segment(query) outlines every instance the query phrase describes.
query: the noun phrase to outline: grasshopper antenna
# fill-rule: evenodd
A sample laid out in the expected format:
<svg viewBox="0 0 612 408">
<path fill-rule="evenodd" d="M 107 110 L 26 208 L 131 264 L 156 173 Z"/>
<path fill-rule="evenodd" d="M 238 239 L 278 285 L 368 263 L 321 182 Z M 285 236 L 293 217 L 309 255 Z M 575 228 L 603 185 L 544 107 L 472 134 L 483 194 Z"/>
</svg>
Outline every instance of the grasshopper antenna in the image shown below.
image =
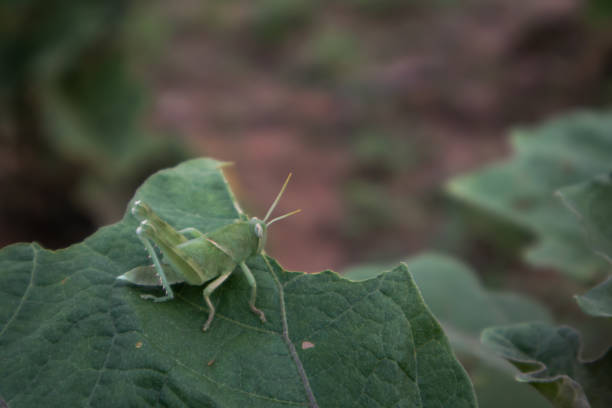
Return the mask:
<svg viewBox="0 0 612 408">
<path fill-rule="evenodd" d="M 298 213 L 301 212 L 301 209 L 298 209 L 291 212 L 273 219 L 274 220 L 272 220 L 266 224 L 266 226 L 270 226 L 273 223 L 277 221 L 281 220 L 290 216 Z"/>
<path fill-rule="evenodd" d="M 280 191 L 276 198 L 272 204 L 263 220 L 265 222 L 267 221 L 277 204 L 281 197 L 288 183 L 292 176 L 292 173 L 289 173 L 289 174 Z M 278 220 L 276 219 L 271 222 Z"/>
<path fill-rule="evenodd" d="M 279 193 L 269 209 L 263 221 L 266 222 L 275 208 L 281 197 L 288 183 L 292 176 L 290 172 L 282 187 Z M 268 226 L 277 221 L 281 220 L 297 213 L 301 212 L 301 209 L 299 209 L 283 215 L 275 218 L 265 225 Z"/>
</svg>

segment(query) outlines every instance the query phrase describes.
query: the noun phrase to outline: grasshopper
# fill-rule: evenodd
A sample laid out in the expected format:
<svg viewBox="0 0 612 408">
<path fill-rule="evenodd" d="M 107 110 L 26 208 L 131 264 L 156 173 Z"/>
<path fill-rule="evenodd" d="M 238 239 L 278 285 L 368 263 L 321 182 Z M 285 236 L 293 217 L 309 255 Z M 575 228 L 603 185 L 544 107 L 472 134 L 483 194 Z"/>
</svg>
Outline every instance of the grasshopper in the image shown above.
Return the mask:
<svg viewBox="0 0 612 408">
<path fill-rule="evenodd" d="M 131 210 L 132 214 L 141 221 L 136 232 L 153 261 L 153 265 L 137 267 L 121 275 L 117 278 L 141 286 L 162 286 L 166 295 L 159 297 L 143 293 L 140 298 L 161 302 L 171 300 L 174 296 L 171 285 L 177 283 L 185 282 L 190 285 L 200 286 L 212 280 L 203 290 L 203 297 L 209 309 L 208 319 L 201 330 L 208 331 L 215 314 L 215 308 L 210 299 L 211 294 L 230 276 L 239 265 L 251 288 L 250 309 L 265 323 L 265 313 L 255 306 L 257 288 L 256 281 L 246 262 L 249 258 L 261 254 L 265 246 L 268 227 L 275 222 L 300 212 L 300 209 L 267 221 L 281 197 L 291 177 L 290 173 L 263 220 L 256 217 L 249 218 L 241 212 L 241 218 L 230 224 L 210 232 L 203 233 L 194 228 L 188 228 L 178 231 L 160 217 L 145 203 L 139 200 L 134 203 Z M 152 244 L 157 246 L 162 256 L 161 261 Z"/>
</svg>

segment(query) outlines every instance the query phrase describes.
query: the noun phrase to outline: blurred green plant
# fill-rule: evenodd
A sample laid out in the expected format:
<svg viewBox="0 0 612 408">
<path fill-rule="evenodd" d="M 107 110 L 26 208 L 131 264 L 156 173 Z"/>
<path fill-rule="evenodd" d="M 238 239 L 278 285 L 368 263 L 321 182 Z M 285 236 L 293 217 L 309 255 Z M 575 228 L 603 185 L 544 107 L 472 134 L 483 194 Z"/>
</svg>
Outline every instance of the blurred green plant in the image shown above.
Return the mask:
<svg viewBox="0 0 612 408">
<path fill-rule="evenodd" d="M 488 212 L 484 212 L 476 207 L 463 205 L 455 200 L 444 195 L 444 203 L 440 206 L 445 218 L 432 243 L 432 247 L 439 251 L 452 254 L 461 259 L 468 260 L 478 270 L 486 268 L 487 274 L 483 276 L 487 284 L 493 287 L 505 287 L 504 280 L 509 277 L 508 270 L 517 266 L 517 259 L 522 249 L 533 237 L 529 232 L 513 223 Z"/>
<path fill-rule="evenodd" d="M 416 138 L 398 137 L 390 132 L 370 126 L 364 126 L 349 143 L 351 157 L 350 180 L 343 185 L 341 196 L 346 213 L 345 222 L 342 226 L 342 233 L 349 244 L 361 249 L 364 259 L 371 257 L 378 259 L 387 257 L 397 251 L 404 252 L 405 248 L 396 238 L 407 229 L 425 229 L 429 218 L 423 197 L 427 192 L 418 196 L 412 192 L 408 192 L 403 188 L 404 178 L 425 160 L 427 153 L 421 143 L 417 142 Z M 377 235 L 382 239 L 373 242 L 371 237 Z"/>
<path fill-rule="evenodd" d="M 483 332 L 483 343 L 513 363 L 522 373 L 516 377 L 518 381 L 530 384 L 543 394 L 555 407 L 566 408 L 608 408 L 612 402 L 612 390 L 610 386 L 612 379 L 612 348 L 595 360 L 589 361 L 584 360 L 581 355 L 581 342 L 579 334 L 574 329 L 565 326 L 557 327 L 547 324 L 526 324 L 489 328 Z"/>
<path fill-rule="evenodd" d="M 3 201 L 3 213 L 12 215 L 33 200 L 45 202 L 48 208 L 61 207 L 72 208 L 95 224 L 116 220 L 122 212 L 131 191 L 153 170 L 186 157 L 186 152 L 176 141 L 149 134 L 143 120 L 148 98 L 141 84 L 129 46 L 145 46 L 142 41 L 135 45 L 129 37 L 133 33 L 142 40 L 141 26 L 137 21 L 139 15 L 150 16 L 146 13 L 139 14 L 133 2 L 93 0 L 79 1 L 52 0 L 48 1 L 4 2 L 0 5 L 0 107 L 2 113 L 0 131 L 0 154 L 12 159 L 1 165 L 0 190 L 10 193 L 10 200 Z M 63 246 L 83 235 L 48 241 L 42 236 L 36 238 L 53 246 Z M 10 216 L 1 221 L 6 230 L 28 230 L 29 226 L 18 226 Z M 62 213 L 63 221 L 69 231 L 70 213 Z M 34 174 L 57 175 L 40 178 L 37 185 Z M 51 212 L 46 216 L 52 218 L 58 215 Z"/>
<path fill-rule="evenodd" d="M 371 13 L 381 15 L 387 15 L 395 12 L 402 11 L 409 7 L 413 7 L 417 4 L 422 2 L 418 1 L 416 2 L 397 0 L 338 0 L 342 3 L 353 7 L 360 11 L 367 13 Z"/>
<path fill-rule="evenodd" d="M 250 4 L 251 12 L 251 16 L 247 23 L 250 31 L 253 35 L 260 45 L 278 45 L 282 44 L 294 33 L 308 24 L 312 20 L 318 2 L 307 0 L 263 0 Z"/>
<path fill-rule="evenodd" d="M 350 75 L 354 68 L 359 66 L 362 58 L 361 52 L 359 48 L 359 42 L 355 35 L 349 31 L 343 30 L 336 28 L 324 28 L 318 30 L 306 39 L 299 57 L 299 69 L 304 77 L 308 80 L 314 81 L 339 80 L 341 77 Z"/>
<path fill-rule="evenodd" d="M 345 185 L 343 193 L 343 199 L 346 204 L 348 215 L 347 217 L 348 223 L 345 228 L 345 231 L 349 237 L 358 237 L 369 236 L 376 231 L 387 229 L 393 226 L 397 219 L 395 211 L 398 203 L 391 195 L 389 191 L 385 187 L 378 184 L 361 180 L 354 180 Z"/>
<path fill-rule="evenodd" d="M 609 222 L 609 218 L 612 214 L 612 172 L 560 190 L 558 194 L 565 204 L 579 220 L 585 229 L 587 242 L 594 252 L 606 260 L 609 264 L 612 260 L 612 223 Z M 576 296 L 577 303 L 587 314 L 598 317 L 612 317 L 612 278 L 608 277 L 605 281 L 581 296 Z"/>
<path fill-rule="evenodd" d="M 599 21 L 606 20 L 612 17 L 612 3 L 608 0 L 589 0 L 585 3 L 586 5 L 586 15 L 594 20 Z"/>
<path fill-rule="evenodd" d="M 337 3 L 343 4 L 351 7 L 365 14 L 369 14 L 376 16 L 392 17 L 402 13 L 417 9 L 453 6 L 459 3 L 455 0 L 429 0 L 431 1 L 415 0 L 410 1 L 402 0 L 336 0 Z"/>
<path fill-rule="evenodd" d="M 592 360 L 583 359 L 581 341 L 579 333 L 570 327 L 556 327 L 546 324 L 522 324 L 489 328 L 483 334 L 483 342 L 515 365 L 523 373 L 516 379 L 529 383 L 537 389 L 557 407 L 588 408 L 600 408 L 609 407 L 612 403 L 612 391 L 609 386 L 612 378 L 612 348 L 608 342 L 608 348 L 603 354 Z M 609 221 L 612 214 L 612 186 L 609 173 L 578 184 L 561 189 L 558 194 L 566 205 L 580 220 L 587 233 L 589 245 L 595 252 L 609 261 L 612 254 L 612 232 Z M 612 279 L 609 278 L 583 295 L 576 296 L 576 300 L 585 313 L 598 317 L 612 317 Z"/>
<path fill-rule="evenodd" d="M 358 132 L 355 138 L 351 140 L 351 151 L 353 158 L 353 164 L 355 171 L 365 177 L 376 179 L 380 179 L 389 178 L 395 176 L 399 173 L 416 168 L 424 161 L 425 152 L 423 147 L 419 143 L 408 137 L 395 137 L 387 132 L 376 129 L 369 129 L 367 128 Z"/>
<path fill-rule="evenodd" d="M 519 154 L 512 161 L 451 181 L 451 191 L 531 229 L 539 235 L 540 243 L 529 259 L 545 265 L 554 265 L 570 275 L 583 279 L 593 279 L 609 273 L 612 256 L 612 229 L 609 221 L 612 216 L 612 186 L 609 163 L 612 156 L 612 120 L 610 115 L 585 112 L 564 117 L 539 128 L 535 134 L 525 133 L 512 139 Z M 589 362 L 583 358 L 581 341 L 578 331 L 568 327 L 555 327 L 548 323 L 522 323 L 487 328 L 483 334 L 483 342 L 515 365 L 522 373 L 516 377 L 519 381 L 531 384 L 556 407 L 587 408 L 602 408 L 612 405 L 612 393 L 609 386 L 612 375 L 612 347 L 604 340 L 605 352 Z M 612 317 L 612 282 L 609 278 L 585 294 L 576 297 L 579 306 L 589 315 L 601 317 Z M 568 208 L 574 213 L 578 221 L 569 215 Z"/>
<path fill-rule="evenodd" d="M 607 269 L 607 264 L 597 257 L 584 241 L 581 226 L 577 221 L 566 216 L 566 208 L 552 195 L 557 189 L 580 181 L 610 169 L 612 160 L 612 139 L 608 136 L 612 125 L 612 114 L 583 112 L 561 117 L 534 128 L 513 131 L 511 141 L 516 153 L 512 159 L 451 180 L 447 188 L 452 195 L 471 204 L 489 211 L 510 221 L 535 234 L 537 238 L 536 244 L 528 250 L 525 258 L 535 266 L 553 267 L 579 280 L 588 281 L 603 275 Z"/>
</svg>

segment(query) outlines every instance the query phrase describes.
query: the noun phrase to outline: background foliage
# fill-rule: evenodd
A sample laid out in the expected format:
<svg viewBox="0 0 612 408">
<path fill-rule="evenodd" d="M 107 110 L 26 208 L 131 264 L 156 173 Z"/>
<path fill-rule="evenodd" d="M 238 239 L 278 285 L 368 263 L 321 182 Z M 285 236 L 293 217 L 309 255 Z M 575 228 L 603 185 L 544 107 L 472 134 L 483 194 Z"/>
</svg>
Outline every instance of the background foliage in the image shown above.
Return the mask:
<svg viewBox="0 0 612 408">
<path fill-rule="evenodd" d="M 275 224 L 267 248 L 287 269 L 310 271 L 354 269 L 370 277 L 405 260 L 430 310 L 442 325 L 454 351 L 470 376 L 481 407 L 499 407 L 503 400 L 515 400 L 526 406 L 608 404 L 606 389 L 610 324 L 609 234 L 607 228 L 610 131 L 610 55 L 612 40 L 607 2 L 574 0 L 527 2 L 500 0 L 438 1 L 218 1 L 144 2 L 32 0 L 0 3 L 0 246 L 19 241 L 38 241 L 41 258 L 57 259 L 41 247 L 60 248 L 81 241 L 99 227 L 120 220 L 135 188 L 154 170 L 192 156 L 210 156 L 237 163 L 227 176 L 248 213 L 262 215 L 287 171 L 296 175 L 279 211 L 305 210 L 290 222 Z M 87 305 L 89 312 L 114 310 L 102 292 L 104 275 L 85 268 L 69 292 L 70 280 L 58 285 L 72 302 Z M 56 330 L 13 333 L 12 322 L 7 333 L 68 355 Z M 50 377 L 64 371 L 41 350 L 28 360 L 14 363 L 25 372 L 45 360 Z M 109 330 L 102 324 L 102 335 L 83 340 L 96 346 L 92 366 L 103 365 Z M 90 320 L 75 311 L 52 321 L 50 328 L 64 318 L 79 335 L 87 336 Z M 22 291 L 8 293 L 6 313 L 19 307 Z M 161 386 L 154 380 L 138 384 L 137 398 L 151 398 L 144 390 Z M 81 265 L 78 257 L 57 263 L 64 271 Z M 157 319 L 145 316 L 130 323 L 153 327 Z M 166 388 L 159 401 L 174 401 L 176 388 Z M 184 221 L 197 225 L 202 220 L 185 215 Z M 479 344 L 480 331 L 485 330 L 486 347 Z M 39 305 L 23 301 L 20 311 Z M 492 349 L 512 361 L 516 368 L 503 361 Z M 54 285 L 44 295 L 55 301 Z M 21 285 L 29 268 L 24 260 Z M 221 368 L 222 360 L 215 359 L 211 367 Z M 102 259 L 88 252 L 90 262 Z"/>
<path fill-rule="evenodd" d="M 134 2 L 114 1 L 3 1 L 0 7 L 0 58 L 3 62 L 0 67 L 0 139 L 3 156 L 0 181 L 4 199 L 0 207 L 2 228 L 20 240 L 39 240 L 53 247 L 62 246 L 68 239 L 83 238 L 96 226 L 116 220 L 133 191 L 151 171 L 187 156 L 179 144 L 166 138 L 154 137 L 145 129 L 142 117 L 147 105 L 147 92 L 138 78 L 131 38 L 137 38 L 140 26 L 132 14 Z M 55 223 L 48 218 L 62 220 Z"/>
<path fill-rule="evenodd" d="M 608 163 L 610 155 L 608 147 L 611 141 L 607 114 L 575 114 L 550 123 L 541 133 L 523 135 L 514 139 L 519 156 L 508 164 L 503 164 L 453 181 L 450 186 L 451 192 L 495 210 L 522 225 L 531 227 L 541 236 L 539 245 L 527 256 L 534 263 L 550 264 L 579 278 L 609 275 L 610 245 L 612 235 L 608 226 L 608 218 L 612 195 Z M 529 324 L 522 323 L 517 325 L 489 328 L 483 332 L 483 342 L 513 363 L 522 373 L 517 379 L 531 384 L 557 407 L 606 407 L 612 402 L 609 383 L 612 373 L 612 350 L 608 341 L 603 342 L 605 348 L 602 355 L 590 361 L 584 360 L 580 337 L 577 331 L 568 327 L 555 327 L 545 323 Z M 576 297 L 579 306 L 588 314 L 599 317 L 611 316 L 612 295 L 609 278 L 584 295 Z M 561 202 L 566 206 L 564 215 L 559 206 Z M 555 198 L 551 193 L 551 186 L 556 190 Z M 515 205 L 523 199 L 527 204 Z M 571 217 L 569 209 L 577 219 Z"/>
</svg>

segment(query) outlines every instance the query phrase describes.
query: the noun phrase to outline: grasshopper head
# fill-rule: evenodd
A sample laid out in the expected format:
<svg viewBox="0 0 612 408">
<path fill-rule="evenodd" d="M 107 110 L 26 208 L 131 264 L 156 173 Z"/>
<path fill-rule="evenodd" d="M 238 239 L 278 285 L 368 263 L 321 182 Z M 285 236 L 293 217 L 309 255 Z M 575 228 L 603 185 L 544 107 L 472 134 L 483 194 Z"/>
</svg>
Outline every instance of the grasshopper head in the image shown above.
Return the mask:
<svg viewBox="0 0 612 408">
<path fill-rule="evenodd" d="M 267 237 L 267 225 L 264 221 L 254 217 L 249 220 L 249 224 L 251 224 L 253 228 L 254 232 L 258 239 L 257 255 L 261 252 L 265 246 L 266 241 Z"/>
<path fill-rule="evenodd" d="M 257 253 L 261 253 L 265 245 L 266 240 L 267 236 L 267 229 L 271 224 L 275 222 L 283 219 L 297 213 L 302 210 L 296 210 L 287 214 L 277 217 L 268 222 L 268 219 L 273 211 L 281 197 L 292 175 L 291 172 L 288 176 L 276 198 L 270 207 L 266 215 L 263 220 L 254 217 L 248 222 L 253 225 L 254 231 L 259 240 L 258 244 Z"/>
</svg>

